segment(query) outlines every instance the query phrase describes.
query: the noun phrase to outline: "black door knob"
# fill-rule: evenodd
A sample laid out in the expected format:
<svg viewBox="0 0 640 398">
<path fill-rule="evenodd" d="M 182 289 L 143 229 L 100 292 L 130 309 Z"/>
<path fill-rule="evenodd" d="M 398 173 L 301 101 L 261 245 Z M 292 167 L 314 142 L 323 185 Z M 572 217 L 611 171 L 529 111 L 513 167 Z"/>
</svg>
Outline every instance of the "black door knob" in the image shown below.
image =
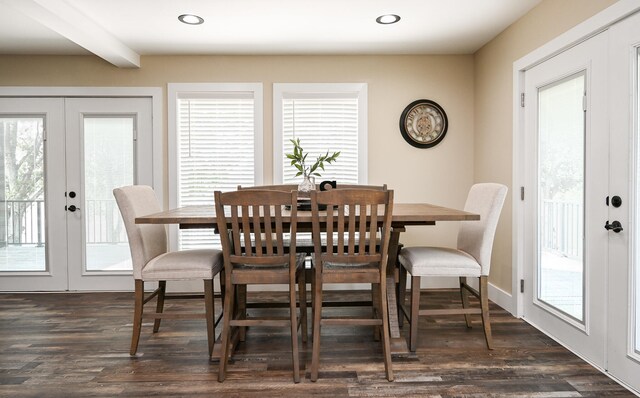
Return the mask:
<svg viewBox="0 0 640 398">
<path fill-rule="evenodd" d="M 71 212 L 75 212 L 76 210 L 80 210 L 80 208 L 75 206 L 76 205 L 71 205 L 67 207 L 67 210 Z"/>
<path fill-rule="evenodd" d="M 608 222 L 610 221 L 606 221 L 605 225 L 605 229 L 609 230 L 613 230 L 613 232 L 618 233 L 624 230 L 620 222 L 618 221 L 614 221 L 610 223 Z"/>
<path fill-rule="evenodd" d="M 612 206 L 616 208 L 620 207 L 622 204 L 622 200 L 619 195 L 618 197 L 617 195 L 612 197 L 611 202 Z"/>
</svg>

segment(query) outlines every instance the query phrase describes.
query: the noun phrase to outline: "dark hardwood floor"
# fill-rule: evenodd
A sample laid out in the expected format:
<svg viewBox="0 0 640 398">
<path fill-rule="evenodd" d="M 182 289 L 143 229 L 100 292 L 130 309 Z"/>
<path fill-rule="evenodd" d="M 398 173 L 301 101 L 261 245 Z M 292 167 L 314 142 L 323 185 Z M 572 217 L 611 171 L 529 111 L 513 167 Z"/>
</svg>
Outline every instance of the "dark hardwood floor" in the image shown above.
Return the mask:
<svg viewBox="0 0 640 398">
<path fill-rule="evenodd" d="M 394 355 L 393 364 L 396 380 L 390 383 L 385 380 L 380 344 L 372 339 L 372 329 L 360 327 L 324 327 L 319 381 L 315 383 L 308 380 L 311 357 L 311 343 L 301 347 L 301 362 L 306 376 L 300 384 L 293 384 L 288 330 L 273 328 L 251 328 L 246 341 L 238 346 L 224 383 L 217 383 L 218 364 L 208 362 L 205 320 L 163 320 L 159 333 L 152 335 L 152 324 L 144 324 L 137 358 L 130 358 L 128 354 L 131 332 L 133 293 L 61 293 L 57 294 L 0 294 L 0 397 L 183 396 L 247 397 L 301 397 L 316 396 L 339 397 L 576 397 L 633 396 L 631 393 L 529 325 L 492 304 L 492 320 L 495 350 L 486 350 L 479 317 L 472 329 L 466 329 L 462 315 L 421 319 L 417 354 Z M 458 294 L 451 290 L 423 293 L 423 304 L 438 307 L 458 304 Z M 203 302 L 191 300 L 183 302 L 171 301 L 165 305 L 168 311 L 198 308 Z M 262 299 L 274 299 L 274 294 L 267 294 Z M 216 299 L 216 309 L 219 314 L 219 303 Z"/>
</svg>

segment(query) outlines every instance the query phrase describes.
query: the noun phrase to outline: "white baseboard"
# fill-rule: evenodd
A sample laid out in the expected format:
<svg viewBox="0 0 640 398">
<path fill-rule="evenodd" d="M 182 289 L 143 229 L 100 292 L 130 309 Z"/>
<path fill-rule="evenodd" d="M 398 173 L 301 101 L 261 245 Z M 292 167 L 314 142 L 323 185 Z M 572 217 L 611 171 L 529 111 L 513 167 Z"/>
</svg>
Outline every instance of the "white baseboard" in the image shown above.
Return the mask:
<svg viewBox="0 0 640 398">
<path fill-rule="evenodd" d="M 510 313 L 515 316 L 512 294 L 508 293 L 500 288 L 490 283 L 489 284 L 489 299 L 496 304 Z"/>
</svg>

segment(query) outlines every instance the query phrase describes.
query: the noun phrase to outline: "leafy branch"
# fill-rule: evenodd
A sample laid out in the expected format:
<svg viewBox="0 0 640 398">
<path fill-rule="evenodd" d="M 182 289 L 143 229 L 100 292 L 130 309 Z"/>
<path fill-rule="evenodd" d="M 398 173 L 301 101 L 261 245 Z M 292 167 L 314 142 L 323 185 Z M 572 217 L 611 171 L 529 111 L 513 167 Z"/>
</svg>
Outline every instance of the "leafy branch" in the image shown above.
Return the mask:
<svg viewBox="0 0 640 398">
<path fill-rule="evenodd" d="M 286 157 L 292 160 L 290 164 L 298 170 L 296 176 L 307 175 L 322 176 L 317 169 L 325 170 L 325 163 L 330 164 L 336 161 L 341 152 L 337 151 L 330 155 L 328 150 L 325 154 L 317 157 L 315 162 L 310 166 L 307 165 L 306 160 L 309 153 L 304 153 L 304 151 L 300 144 L 300 138 L 294 139 L 290 139 L 294 146 L 293 154 L 286 154 Z"/>
</svg>

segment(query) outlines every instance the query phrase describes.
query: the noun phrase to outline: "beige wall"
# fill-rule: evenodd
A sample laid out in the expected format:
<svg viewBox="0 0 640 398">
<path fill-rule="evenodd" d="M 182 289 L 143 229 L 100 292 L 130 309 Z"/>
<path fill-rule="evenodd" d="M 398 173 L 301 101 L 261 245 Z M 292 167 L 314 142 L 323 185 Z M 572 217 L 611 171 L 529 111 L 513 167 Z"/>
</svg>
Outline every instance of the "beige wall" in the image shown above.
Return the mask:
<svg viewBox="0 0 640 398">
<path fill-rule="evenodd" d="M 162 87 L 166 95 L 166 85 L 170 82 L 261 82 L 264 86 L 264 159 L 265 183 L 272 181 L 272 82 L 368 82 L 369 116 L 368 120 L 369 182 L 379 184 L 386 183 L 396 191 L 396 200 L 402 202 L 429 202 L 462 208 L 468 190 L 473 181 L 474 119 L 474 72 L 472 55 L 454 56 L 143 56 L 141 68 L 134 70 L 118 69 L 93 56 L 0 56 L 0 86 L 145 86 Z M 412 101 L 421 98 L 432 99 L 439 103 L 448 114 L 450 125 L 446 138 L 436 147 L 429 149 L 418 149 L 410 146 L 401 137 L 398 126 L 399 117 L 404 107 Z M 455 245 L 456 223 L 441 223 L 435 227 L 414 227 L 402 237 L 405 244 L 434 244 Z M 165 97 L 164 122 L 165 159 L 166 155 L 166 101 Z"/>
<path fill-rule="evenodd" d="M 513 63 L 520 58 L 615 2 L 614 0 L 544 0 L 542 3 L 475 53 L 475 99 L 474 182 L 492 181 L 503 183 L 510 187 L 510 193 L 517 191 L 517 187 L 512 187 L 512 89 Z M 508 292 L 512 291 L 512 198 L 509 194 L 502 214 L 496 237 L 490 281 L 495 285 Z"/>
<path fill-rule="evenodd" d="M 166 95 L 166 84 L 172 82 L 261 82 L 264 86 L 264 163 L 265 183 L 272 180 L 272 82 L 367 82 L 369 92 L 369 168 L 369 183 L 386 183 L 396 191 L 396 200 L 402 202 L 428 202 L 462 208 L 469 186 L 474 182 L 492 181 L 507 184 L 512 190 L 512 68 L 513 62 L 611 4 L 615 0 L 544 0 L 541 4 L 511 26 L 473 55 L 435 56 L 143 56 L 141 69 L 119 69 L 94 56 L 0 56 L 0 86 L 143 86 L 162 87 Z M 442 105 L 449 116 L 450 126 L 447 136 L 442 143 L 432 149 L 415 149 L 403 141 L 398 129 L 399 115 L 407 104 L 418 98 L 432 99 Z M 494 251 L 491 282 L 507 292 L 511 292 L 511 222 L 511 195 L 508 196 L 499 226 Z M 440 223 L 435 227 L 411 227 L 402 239 L 405 244 L 454 245 L 457 226 L 453 223 Z M 166 160 L 166 97 L 163 112 L 165 152 Z"/>
</svg>

